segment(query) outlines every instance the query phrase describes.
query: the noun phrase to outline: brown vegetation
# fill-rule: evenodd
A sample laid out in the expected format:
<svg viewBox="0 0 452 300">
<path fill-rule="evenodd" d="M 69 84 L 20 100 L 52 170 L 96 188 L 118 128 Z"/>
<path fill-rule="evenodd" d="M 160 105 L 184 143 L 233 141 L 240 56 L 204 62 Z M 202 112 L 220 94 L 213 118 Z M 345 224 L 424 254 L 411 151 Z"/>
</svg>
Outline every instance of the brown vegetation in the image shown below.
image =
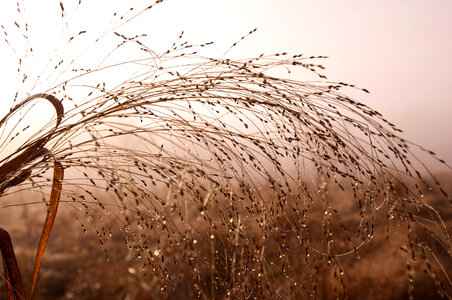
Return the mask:
<svg viewBox="0 0 452 300">
<path fill-rule="evenodd" d="M 20 91 L 15 97 L 13 109 L 2 121 L 0 169 L 8 170 L 1 174 L 2 203 L 19 206 L 23 214 L 1 218 L 1 225 L 11 231 L 23 274 L 32 272 L 28 242 L 36 238 L 25 230 L 35 226 L 35 208 L 25 204 L 36 201 L 19 199 L 20 192 L 37 192 L 47 204 L 53 165 L 61 164 L 65 169 L 61 202 L 68 211 L 58 217 L 43 264 L 37 292 L 41 298 L 62 297 L 79 299 L 126 298 L 133 299 L 174 298 L 287 299 L 373 298 L 434 297 L 428 289 L 433 285 L 435 294 L 450 298 L 452 286 L 448 275 L 451 259 L 450 204 L 445 187 L 416 157 L 416 151 L 434 154 L 397 136 L 399 130 L 376 111 L 340 92 L 345 87 L 357 88 L 350 84 L 329 82 L 321 73 L 320 57 L 281 53 L 240 60 L 204 57 L 197 52 L 209 44 L 193 45 L 183 40 L 183 33 L 164 53 L 154 53 L 146 44 L 146 35 L 124 36 L 116 25 L 134 21 L 135 16 L 152 12 L 152 6 L 114 15 L 112 26 L 93 45 L 97 46 L 110 37 L 117 44 L 93 67 L 82 60 L 53 60 L 48 65 L 56 81 L 20 76 L 25 83 L 35 80 L 32 86 L 44 89 L 36 92 L 60 99 L 66 114 L 56 106 L 56 118 L 33 134 L 32 119 L 25 109 L 38 103 L 27 100 L 31 90 Z M 295 68 L 305 69 L 319 76 L 319 82 L 306 82 L 269 75 L 270 69 L 290 70 Z M 71 19 L 66 16 L 68 8 L 59 3 L 68 46 L 85 34 L 86 30 L 69 30 Z M 130 59 L 106 62 L 125 49 L 128 56 L 139 53 Z M 27 74 L 23 62 L 28 56 L 19 56 L 19 75 Z M 28 23 L 15 24 L 28 37 Z M 117 78 L 109 79 L 110 72 L 118 74 Z M 75 14 L 81 4 L 73 4 Z"/>
<path fill-rule="evenodd" d="M 43 263 L 40 282 L 35 299 L 161 299 L 161 281 L 147 268 L 143 269 L 143 261 L 129 255 L 121 235 L 116 233 L 102 246 L 97 236 L 95 223 L 88 225 L 86 231 L 75 221 L 71 212 L 63 209 L 58 216 Z M 359 259 L 354 253 L 340 258 L 344 273 L 343 277 L 349 299 L 408 299 L 409 271 L 406 264 L 406 254 L 404 248 L 407 242 L 406 231 L 394 222 L 387 222 L 383 220 L 376 221 L 374 238 L 358 249 Z M 2 210 L 1 219 L 8 224 L 16 224 L 10 229 L 26 287 L 30 283 L 33 267 L 34 251 L 39 237 L 44 211 L 35 206 L 22 206 Z M 205 267 L 196 274 L 203 280 L 199 281 L 187 274 L 193 273 L 193 265 L 180 263 L 177 267 L 169 258 L 163 265 L 174 274 L 183 273 L 174 281 L 175 289 L 167 291 L 169 299 L 194 299 L 197 294 L 196 283 L 200 284 L 203 296 L 208 297 L 211 290 L 211 244 L 200 241 L 190 250 L 199 256 L 206 255 L 201 260 Z M 267 281 L 271 292 L 283 299 L 292 298 L 290 289 L 283 288 L 292 280 L 297 279 L 313 280 L 307 274 L 303 253 L 297 240 L 293 238 L 286 238 L 290 251 L 284 251 L 290 263 L 292 277 L 276 276 Z M 439 299 L 434 282 L 422 269 L 422 263 L 413 265 L 415 283 L 413 295 L 415 299 Z M 322 258 L 319 263 L 317 299 L 335 299 L 334 288 L 337 284 L 334 275 L 334 269 L 329 268 L 326 259 Z M 440 211 L 449 229 L 452 221 L 452 210 L 444 201 L 441 195 L 432 192 L 426 195 L 426 201 Z M 218 274 L 215 298 L 226 298 L 224 285 L 229 274 L 224 265 L 225 255 L 220 255 L 215 264 Z M 424 233 L 423 239 L 433 249 L 448 273 L 452 268 L 450 257 L 437 242 L 433 241 Z M 252 256 L 245 256 L 239 260 L 240 268 L 244 269 L 255 264 Z M 342 218 L 346 224 L 358 223 L 360 219 L 355 213 Z M 270 249 L 266 255 L 266 260 L 270 262 L 275 261 L 274 249 Z M 346 244 L 347 237 L 338 237 L 338 245 Z M 216 242 L 216 249 L 225 252 L 224 246 Z M 452 179 L 450 175 L 443 176 L 445 185 Z M 294 291 L 295 298 L 305 298 L 302 293 Z M 437 266 L 434 271 L 441 277 L 445 276 Z M 259 232 L 248 232 L 245 241 Z M 250 278 L 252 270 L 248 270 L 242 278 Z M 216 240 L 226 240 L 225 236 L 218 234 Z M 338 201 L 347 202 L 347 197 L 342 195 Z M 185 250 L 181 247 L 176 255 L 182 255 Z M 210 232 L 199 232 L 199 236 L 207 236 Z M 313 235 L 322 231 L 313 229 Z M 257 298 L 272 298 L 271 294 L 266 296 Z M 103 249 L 107 250 L 108 258 Z"/>
</svg>

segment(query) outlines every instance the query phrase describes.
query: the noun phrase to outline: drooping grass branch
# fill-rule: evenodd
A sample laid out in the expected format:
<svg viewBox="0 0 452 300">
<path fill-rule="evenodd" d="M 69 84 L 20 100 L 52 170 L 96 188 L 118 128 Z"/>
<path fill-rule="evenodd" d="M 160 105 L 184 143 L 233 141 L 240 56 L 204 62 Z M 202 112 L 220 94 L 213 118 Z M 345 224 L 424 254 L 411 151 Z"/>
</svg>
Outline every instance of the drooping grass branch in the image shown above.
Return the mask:
<svg viewBox="0 0 452 300">
<path fill-rule="evenodd" d="M 283 53 L 242 59 L 204 57 L 197 52 L 207 45 L 192 45 L 183 41 L 183 35 L 165 52 L 159 54 L 151 51 L 142 34 L 130 38 L 113 30 L 105 35 L 118 39 L 118 43 L 96 68 L 84 67 L 77 61 L 58 63 L 66 68 L 59 73 L 61 80 L 38 93 L 54 94 L 61 99 L 66 112 L 50 135 L 33 135 L 17 152 L 1 160 L 2 169 L 32 146 L 44 141 L 52 155 L 26 160 L 14 176 L 2 172 L 3 193 L 13 192 L 12 186 L 38 190 L 46 186 L 47 169 L 52 166 L 55 157 L 68 171 L 62 193 L 67 205 L 82 209 L 88 221 L 98 225 L 97 234 L 102 245 L 108 240 L 113 226 L 120 230 L 132 256 L 142 259 L 143 265 L 161 280 L 162 293 L 168 295 L 183 279 L 193 284 L 193 294 L 200 297 L 269 298 L 276 288 L 286 296 L 317 298 L 319 269 L 329 269 L 337 297 L 345 297 L 347 268 L 342 265 L 342 257 L 353 255 L 359 258 L 360 247 L 372 241 L 378 224 L 395 224 L 407 237 L 399 241 L 407 262 L 410 293 L 414 290 L 413 268 L 421 268 L 433 278 L 439 292 L 450 298 L 450 282 L 442 260 L 450 260 L 451 242 L 448 230 L 439 213 L 423 200 L 425 188 L 437 188 L 447 197 L 446 192 L 412 152 L 420 148 L 398 136 L 399 129 L 382 117 L 380 113 L 340 92 L 345 87 L 359 89 L 352 85 L 327 81 L 318 62 L 325 57 L 308 57 Z M 292 70 L 297 67 L 319 75 L 319 81 L 300 81 L 275 75 L 273 70 Z M 139 58 L 130 57 L 108 64 L 104 63 L 126 47 L 140 53 Z M 344 196 L 340 200 L 329 197 L 328 192 Z M 430 238 L 436 239 L 442 250 L 431 245 Z M 76 37 L 71 35 L 68 44 Z"/>
</svg>

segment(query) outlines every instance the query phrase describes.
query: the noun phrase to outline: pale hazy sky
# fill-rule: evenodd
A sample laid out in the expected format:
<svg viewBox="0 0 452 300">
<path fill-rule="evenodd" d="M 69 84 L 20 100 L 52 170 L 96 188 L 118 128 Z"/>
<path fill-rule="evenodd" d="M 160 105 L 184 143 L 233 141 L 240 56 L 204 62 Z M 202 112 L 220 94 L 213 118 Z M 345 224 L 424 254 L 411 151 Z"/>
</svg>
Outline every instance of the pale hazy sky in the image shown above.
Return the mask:
<svg viewBox="0 0 452 300">
<path fill-rule="evenodd" d="M 348 82 L 368 89 L 372 94 L 352 93 L 356 99 L 376 109 L 406 132 L 403 136 L 436 152 L 452 164 L 452 99 L 449 90 L 452 86 L 452 0 L 356 0 L 351 1 L 315 0 L 168 0 L 137 21 L 131 30 L 148 34 L 156 51 L 163 49 L 177 37 L 181 30 L 185 30 L 185 38 L 193 43 L 214 41 L 218 44 L 211 50 L 212 55 L 220 55 L 235 41 L 256 26 L 259 30 L 230 54 L 239 57 L 254 56 L 264 53 L 286 52 L 330 56 L 323 64 L 327 67 L 325 73 L 330 80 Z M 0 88 L 7 96 L 12 94 L 11 74 L 17 66 L 12 65 L 11 51 L 0 45 Z M 60 16 L 58 1 L 35 1 L 33 8 L 26 10 L 30 18 L 38 18 L 42 24 Z M 109 6 L 130 1 L 87 1 L 85 5 L 92 8 L 90 15 L 80 23 L 92 29 L 109 11 Z M 15 0 L 0 3 L 0 24 L 12 27 L 11 11 L 15 9 Z M 54 29 L 50 26 L 40 34 L 50 38 Z M 49 13 L 48 3 L 54 7 L 56 14 Z"/>
</svg>

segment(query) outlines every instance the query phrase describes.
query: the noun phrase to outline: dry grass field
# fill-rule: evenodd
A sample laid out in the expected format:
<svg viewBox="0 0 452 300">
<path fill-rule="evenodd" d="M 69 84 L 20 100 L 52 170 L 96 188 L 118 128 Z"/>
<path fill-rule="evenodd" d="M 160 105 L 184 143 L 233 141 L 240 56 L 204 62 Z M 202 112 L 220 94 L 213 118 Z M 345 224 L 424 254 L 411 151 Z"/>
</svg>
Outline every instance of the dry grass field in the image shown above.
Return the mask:
<svg viewBox="0 0 452 300">
<path fill-rule="evenodd" d="M 131 255 L 125 246 L 123 235 L 114 231 L 112 238 L 101 244 L 96 230 L 96 221 L 85 223 L 83 228 L 78 221 L 83 220 L 83 214 L 77 214 L 63 207 L 57 218 L 42 265 L 42 270 L 35 299 L 159 299 L 163 297 L 161 279 L 143 266 L 145 259 Z M 343 269 L 343 279 L 348 299 L 408 299 L 409 278 L 410 271 L 414 281 L 413 299 L 443 299 L 437 292 L 434 280 L 424 271 L 421 264 L 412 263 L 412 271 L 408 270 L 405 253 L 407 238 L 405 229 L 398 224 L 379 219 L 375 223 L 374 238 L 358 249 L 359 260 L 354 252 L 340 258 Z M 201 240 L 188 250 L 199 257 L 197 267 L 204 267 L 197 272 L 193 271 L 194 266 L 182 260 L 179 266 L 169 260 L 161 263 L 172 275 L 172 287 L 164 291 L 167 299 L 213 299 L 242 298 L 227 295 L 226 281 L 231 271 L 231 265 L 227 266 L 222 255 L 217 259 L 213 271 L 211 256 L 212 242 Z M 2 209 L 1 214 L 2 222 L 8 224 L 23 277 L 25 287 L 30 284 L 33 270 L 35 253 L 45 212 L 39 204 Z M 306 269 L 304 252 L 298 241 L 288 231 L 286 242 L 290 250 L 285 252 L 289 262 L 290 273 L 267 275 L 266 283 L 269 294 L 261 295 L 249 291 L 249 298 L 266 299 L 303 299 L 307 296 L 299 291 L 290 291 L 291 280 L 312 281 L 312 271 Z M 329 266 L 325 258 L 320 258 L 319 269 L 316 275 L 317 289 L 316 299 L 337 299 L 334 290 L 338 283 L 334 277 L 334 269 Z M 449 229 L 452 225 L 452 209 L 442 194 L 431 192 L 425 195 L 425 201 L 439 211 Z M 440 243 L 425 235 L 420 236 L 433 249 L 449 277 L 452 269 L 452 261 Z M 240 278 L 247 280 L 252 277 L 250 267 L 257 267 L 254 257 L 243 256 L 237 267 L 249 273 Z M 345 211 L 350 204 L 350 198 L 336 193 L 331 193 L 330 199 L 341 206 Z M 359 223 L 360 219 L 356 214 L 343 215 L 342 221 L 348 226 Z M 226 247 L 221 241 L 227 240 L 226 233 L 217 232 L 214 247 L 218 250 Z M 274 249 L 269 249 L 264 260 L 270 263 L 282 262 L 275 258 L 278 247 L 274 245 Z M 311 236 L 321 236 L 321 222 L 312 222 Z M 452 174 L 441 174 L 442 183 L 451 190 Z M 260 233 L 249 231 L 242 239 L 249 241 Z M 183 257 L 185 248 L 175 249 L 174 255 Z M 339 237 L 338 246 L 347 244 L 346 236 Z M 0 285 L 1 299 L 5 298 L 4 281 Z M 216 275 L 214 279 L 216 288 L 212 290 L 211 276 L 215 269 Z M 313 219 L 321 219 L 322 210 L 312 214 Z M 435 266 L 436 273 L 443 278 L 442 270 Z M 298 216 L 289 214 L 287 222 Z M 209 235 L 209 232 L 197 232 L 200 236 Z M 243 252 L 239 247 L 230 251 Z M 273 226 L 284 226 L 282 222 Z M 284 277 L 288 274 L 294 277 Z"/>
</svg>

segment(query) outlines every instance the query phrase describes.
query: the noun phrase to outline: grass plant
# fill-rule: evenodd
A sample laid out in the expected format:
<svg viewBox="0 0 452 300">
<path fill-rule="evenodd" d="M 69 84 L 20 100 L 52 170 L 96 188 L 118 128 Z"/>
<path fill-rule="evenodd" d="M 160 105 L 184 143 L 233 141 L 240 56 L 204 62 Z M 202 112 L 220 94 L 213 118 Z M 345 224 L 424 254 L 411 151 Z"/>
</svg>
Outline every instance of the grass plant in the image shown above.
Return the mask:
<svg viewBox="0 0 452 300">
<path fill-rule="evenodd" d="M 439 295 L 450 299 L 452 285 L 449 278 L 451 255 L 450 229 L 439 213 L 423 196 L 431 190 L 437 190 L 450 208 L 450 201 L 444 188 L 415 155 L 419 151 L 435 154 L 400 137 L 398 128 L 373 109 L 341 92 L 345 88 L 368 91 L 343 82 L 330 82 L 322 73 L 321 56 L 281 53 L 242 59 L 203 56 L 201 51 L 211 43 L 195 45 L 185 41 L 182 33 L 166 51 L 157 54 L 146 42 L 146 32 L 131 36 L 121 33 L 121 28 L 152 12 L 153 7 L 166 1 L 157 1 L 151 5 L 115 13 L 111 23 L 87 50 L 86 55 L 91 58 L 89 49 L 102 49 L 116 41 L 95 63 L 84 63 L 84 56 L 69 59 L 53 56 L 39 77 L 27 73 L 27 63 L 34 55 L 30 44 L 22 54 L 10 38 L 14 35 L 29 43 L 29 26 L 24 18 L 4 26 L 4 43 L 17 53 L 20 83 L 10 112 L 1 122 L 0 161 L 2 198 L 23 192 L 37 192 L 48 205 L 49 181 L 62 182 L 61 200 L 85 231 L 94 231 L 108 261 L 110 240 L 119 238 L 125 245 L 129 255 L 147 274 L 162 297 L 174 298 L 181 285 L 190 285 L 189 298 L 264 299 L 345 298 L 353 279 L 347 272 L 350 256 L 359 263 L 361 254 L 372 250 L 366 247 L 375 238 L 385 237 L 398 245 L 409 297 L 414 298 L 418 273 L 424 272 L 430 277 Z M 71 21 L 87 2 L 59 3 L 64 41 L 68 48 L 89 33 L 89 29 L 71 27 Z M 39 98 L 52 102 L 56 113 L 48 124 L 32 133 L 35 127 L 30 111 Z M 301 69 L 316 75 L 317 81 L 302 81 L 274 75 L 276 71 L 290 71 Z M 64 180 L 48 171 L 56 166 L 55 170 L 65 169 Z M 19 17 L 25 10 L 25 3 L 18 1 Z"/>
</svg>

